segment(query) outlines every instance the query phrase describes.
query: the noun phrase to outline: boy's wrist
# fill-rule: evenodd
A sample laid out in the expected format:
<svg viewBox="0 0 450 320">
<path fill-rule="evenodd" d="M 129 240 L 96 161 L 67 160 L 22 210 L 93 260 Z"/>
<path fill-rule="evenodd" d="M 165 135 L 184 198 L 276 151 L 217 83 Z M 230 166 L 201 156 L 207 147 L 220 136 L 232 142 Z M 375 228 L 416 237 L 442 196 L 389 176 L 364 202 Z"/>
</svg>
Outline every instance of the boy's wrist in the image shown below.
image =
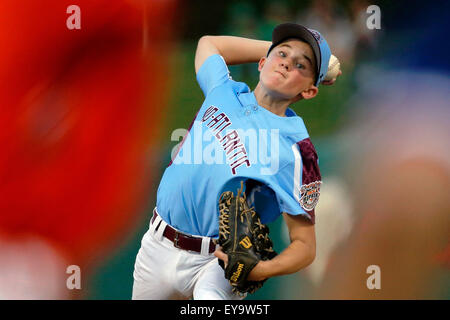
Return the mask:
<svg viewBox="0 0 450 320">
<path fill-rule="evenodd" d="M 267 265 L 267 263 L 271 260 L 266 261 L 260 260 L 257 265 L 253 268 L 249 275 L 247 279 L 251 281 L 262 281 L 268 278 L 269 278 L 267 271 L 268 270 Z"/>
</svg>

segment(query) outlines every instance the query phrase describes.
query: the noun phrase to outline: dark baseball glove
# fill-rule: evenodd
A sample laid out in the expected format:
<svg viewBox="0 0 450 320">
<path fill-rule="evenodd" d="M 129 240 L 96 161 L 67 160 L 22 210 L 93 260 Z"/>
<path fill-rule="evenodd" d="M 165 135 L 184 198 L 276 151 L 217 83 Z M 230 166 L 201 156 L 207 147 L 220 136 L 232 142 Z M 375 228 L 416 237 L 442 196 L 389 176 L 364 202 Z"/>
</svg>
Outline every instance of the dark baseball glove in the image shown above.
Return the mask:
<svg viewBox="0 0 450 320">
<path fill-rule="evenodd" d="M 248 275 L 260 260 L 266 260 L 271 259 L 277 255 L 272 247 L 272 242 L 269 237 L 269 229 L 266 225 L 262 224 L 258 215 L 254 209 L 249 207 L 247 203 L 245 193 L 243 193 L 243 182 L 241 182 L 241 187 L 235 196 L 232 191 L 227 191 L 222 194 L 219 200 L 219 237 L 218 242 L 221 247 L 223 252 L 228 255 L 228 265 L 225 267 L 222 260 L 219 260 L 219 264 L 224 268 L 225 276 L 233 287 L 233 292 L 247 293 L 252 293 L 261 288 L 265 280 L 261 281 L 247 281 Z"/>
</svg>

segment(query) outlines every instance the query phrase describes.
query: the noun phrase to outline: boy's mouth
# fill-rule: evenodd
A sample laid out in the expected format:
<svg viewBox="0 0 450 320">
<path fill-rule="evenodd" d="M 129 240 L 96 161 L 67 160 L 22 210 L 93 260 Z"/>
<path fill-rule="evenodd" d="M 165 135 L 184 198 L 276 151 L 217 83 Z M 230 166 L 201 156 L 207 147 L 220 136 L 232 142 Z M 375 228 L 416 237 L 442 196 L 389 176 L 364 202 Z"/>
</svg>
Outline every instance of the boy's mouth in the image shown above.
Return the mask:
<svg viewBox="0 0 450 320">
<path fill-rule="evenodd" d="M 282 78 L 286 78 L 285 74 L 284 74 L 281 72 L 277 70 L 275 70 L 275 72 L 280 74 L 284 77 Z"/>
</svg>

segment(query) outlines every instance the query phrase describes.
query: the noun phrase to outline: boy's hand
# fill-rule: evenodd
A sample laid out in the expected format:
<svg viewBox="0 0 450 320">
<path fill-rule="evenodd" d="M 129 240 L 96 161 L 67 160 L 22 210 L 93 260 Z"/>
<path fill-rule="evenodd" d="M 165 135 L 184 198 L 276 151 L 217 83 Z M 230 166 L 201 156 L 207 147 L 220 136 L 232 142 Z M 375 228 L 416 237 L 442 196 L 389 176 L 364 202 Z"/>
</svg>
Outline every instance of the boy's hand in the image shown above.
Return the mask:
<svg viewBox="0 0 450 320">
<path fill-rule="evenodd" d="M 335 78 L 331 80 L 325 80 L 321 82 L 321 84 L 326 85 L 333 85 L 336 81 L 338 76 L 339 77 L 342 73 L 342 71 L 339 71 L 339 72 L 336 78 Z"/>
</svg>

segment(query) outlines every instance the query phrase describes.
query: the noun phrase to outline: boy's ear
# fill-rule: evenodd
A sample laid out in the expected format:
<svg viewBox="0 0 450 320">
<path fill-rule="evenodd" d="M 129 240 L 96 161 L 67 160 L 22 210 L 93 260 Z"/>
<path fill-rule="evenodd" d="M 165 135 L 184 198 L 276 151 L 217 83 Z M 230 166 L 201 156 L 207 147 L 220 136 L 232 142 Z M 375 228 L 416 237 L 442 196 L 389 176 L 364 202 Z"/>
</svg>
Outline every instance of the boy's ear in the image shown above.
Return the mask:
<svg viewBox="0 0 450 320">
<path fill-rule="evenodd" d="M 315 97 L 318 93 L 319 89 L 315 85 L 311 85 L 310 87 L 304 90 L 300 93 L 300 95 L 302 99 L 311 99 Z"/>
<path fill-rule="evenodd" d="M 258 71 L 261 71 L 265 63 L 265 62 L 267 59 L 266 57 L 262 57 L 259 61 L 258 66 Z"/>
</svg>

